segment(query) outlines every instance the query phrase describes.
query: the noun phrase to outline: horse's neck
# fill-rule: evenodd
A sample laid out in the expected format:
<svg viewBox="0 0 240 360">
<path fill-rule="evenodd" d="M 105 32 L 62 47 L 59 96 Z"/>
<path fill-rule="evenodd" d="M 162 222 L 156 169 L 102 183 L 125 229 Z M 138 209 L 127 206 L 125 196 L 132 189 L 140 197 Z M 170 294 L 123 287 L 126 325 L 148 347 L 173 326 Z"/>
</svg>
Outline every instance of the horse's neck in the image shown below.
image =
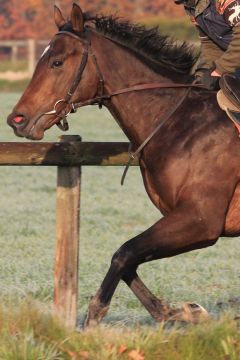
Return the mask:
<svg viewBox="0 0 240 360">
<path fill-rule="evenodd" d="M 151 90 L 137 91 L 115 96 L 111 100 L 107 105 L 109 110 L 115 118 L 126 135 L 135 146 L 139 146 L 148 136 L 166 114 L 172 107 L 176 103 L 176 99 L 182 94 L 182 90 L 165 89 L 161 89 L 161 97 L 158 90 Z M 129 51 L 118 45 L 117 45 L 106 39 L 101 38 L 101 41 L 96 41 L 94 45 L 94 51 L 104 79 L 105 90 L 109 95 L 117 90 L 133 86 L 137 84 L 152 83 L 174 83 L 170 79 L 156 73 Z"/>
</svg>

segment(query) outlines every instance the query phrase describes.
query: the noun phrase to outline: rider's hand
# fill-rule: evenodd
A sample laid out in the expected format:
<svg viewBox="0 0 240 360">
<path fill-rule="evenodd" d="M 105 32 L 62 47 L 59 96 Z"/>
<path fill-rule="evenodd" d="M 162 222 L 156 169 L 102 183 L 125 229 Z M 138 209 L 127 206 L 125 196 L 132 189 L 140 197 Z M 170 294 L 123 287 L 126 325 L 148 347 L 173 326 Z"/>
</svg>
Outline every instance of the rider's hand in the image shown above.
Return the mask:
<svg viewBox="0 0 240 360">
<path fill-rule="evenodd" d="M 212 70 L 211 76 L 217 77 L 221 77 L 221 73 L 220 75 L 215 69 L 213 72 Z"/>
<path fill-rule="evenodd" d="M 221 76 L 220 75 L 216 70 L 201 68 L 196 71 L 194 75 L 195 79 L 194 83 L 203 85 L 206 89 L 211 90 L 219 90 L 219 81 Z"/>
</svg>

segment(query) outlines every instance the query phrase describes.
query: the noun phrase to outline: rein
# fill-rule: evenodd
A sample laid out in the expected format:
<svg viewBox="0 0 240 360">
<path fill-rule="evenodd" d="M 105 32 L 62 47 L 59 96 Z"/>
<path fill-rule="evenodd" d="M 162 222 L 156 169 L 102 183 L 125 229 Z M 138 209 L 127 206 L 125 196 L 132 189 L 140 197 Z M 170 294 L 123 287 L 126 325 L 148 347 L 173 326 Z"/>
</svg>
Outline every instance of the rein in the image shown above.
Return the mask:
<svg viewBox="0 0 240 360">
<path fill-rule="evenodd" d="M 129 160 L 125 168 L 121 181 L 121 185 L 123 185 L 127 172 L 131 164 L 136 157 L 153 137 L 183 103 L 192 88 L 203 88 L 203 86 L 198 84 L 157 83 L 151 83 L 139 84 L 117 90 L 109 94 L 104 94 L 104 79 L 103 77 L 95 55 L 92 51 L 91 43 L 88 35 L 84 46 L 85 47 L 79 68 L 72 84 L 66 95 L 65 99 L 61 99 L 56 102 L 52 110 L 41 114 L 36 120 L 35 122 L 44 115 L 56 115 L 60 120 L 56 125 L 63 131 L 67 131 L 69 128 L 67 120 L 67 116 L 71 113 L 75 113 L 78 108 L 89 105 L 98 105 L 101 109 L 104 101 L 111 100 L 112 97 L 137 91 L 141 91 L 153 89 L 174 88 L 185 88 L 187 89 L 184 95 L 169 112 L 160 123 L 145 140 L 137 149 L 133 154 L 129 149 Z M 97 96 L 84 101 L 76 102 L 71 101 L 72 98 L 80 82 L 88 61 L 88 56 L 91 56 L 95 65 L 99 81 L 97 93 Z M 77 40 L 82 42 L 83 40 L 79 36 L 67 31 L 59 31 L 56 36 L 63 34 L 72 37 Z M 65 108 L 58 111 L 59 104 L 66 104 Z M 131 150 L 131 143 L 130 148 Z"/>
<path fill-rule="evenodd" d="M 147 83 L 143 84 L 135 85 L 134 86 L 121 89 L 115 91 L 110 94 L 104 94 L 100 96 L 96 96 L 95 98 L 89 99 L 85 101 L 80 102 L 72 103 L 75 109 L 78 108 L 88 105 L 96 105 L 105 100 L 109 100 L 113 97 L 118 95 L 125 94 L 130 92 L 147 90 L 151 89 L 172 88 L 203 88 L 203 86 L 199 84 L 185 84 L 165 83 Z"/>
</svg>

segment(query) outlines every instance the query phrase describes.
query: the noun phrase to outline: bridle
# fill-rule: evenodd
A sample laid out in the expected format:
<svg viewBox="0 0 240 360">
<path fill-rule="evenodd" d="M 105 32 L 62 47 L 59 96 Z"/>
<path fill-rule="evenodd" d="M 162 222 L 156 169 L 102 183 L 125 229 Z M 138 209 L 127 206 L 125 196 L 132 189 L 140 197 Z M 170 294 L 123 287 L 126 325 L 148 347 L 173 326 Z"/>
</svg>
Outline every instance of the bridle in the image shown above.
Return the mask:
<svg viewBox="0 0 240 360">
<path fill-rule="evenodd" d="M 104 80 L 97 62 L 96 56 L 92 53 L 91 44 L 88 31 L 87 33 L 88 35 L 85 40 L 85 46 L 80 65 L 78 69 L 77 74 L 74 79 L 72 84 L 66 95 L 65 99 L 57 100 L 52 110 L 41 114 L 38 119 L 44 115 L 55 115 L 59 117 L 59 121 L 56 125 L 63 131 L 67 131 L 69 128 L 67 120 L 68 114 L 77 112 L 77 108 L 88 105 L 98 104 L 101 109 L 102 103 L 105 98 L 104 93 Z M 87 100 L 83 102 L 75 102 L 71 101 L 72 98 L 81 80 L 84 71 L 88 61 L 88 56 L 91 56 L 95 65 L 98 76 L 99 81 L 98 86 L 98 91 L 97 96 L 91 99 Z M 55 35 L 57 36 L 62 34 L 73 37 L 75 39 L 82 42 L 84 40 L 76 35 L 70 32 L 66 31 L 60 31 Z M 65 108 L 58 111 L 59 104 L 66 104 Z"/>
<path fill-rule="evenodd" d="M 104 79 L 99 66 L 95 55 L 92 51 L 90 37 L 90 30 L 86 28 L 86 36 L 84 39 L 73 33 L 68 31 L 59 31 L 56 36 L 64 34 L 65 35 L 70 36 L 79 41 L 85 42 L 85 46 L 80 65 L 76 75 L 70 88 L 67 93 L 66 97 L 63 99 L 57 100 L 52 110 L 41 114 L 38 119 L 44 115 L 55 115 L 59 117 L 59 121 L 56 125 L 62 130 L 66 132 L 69 128 L 67 118 L 70 113 L 75 113 L 78 108 L 89 105 L 98 105 L 101 109 L 104 101 L 111 100 L 112 97 L 131 92 L 154 89 L 171 88 L 183 88 L 187 89 L 183 96 L 161 121 L 157 127 L 154 130 L 137 149 L 133 154 L 131 151 L 131 146 L 129 152 L 129 159 L 122 177 L 121 184 L 123 184 L 127 171 L 133 161 L 140 153 L 145 146 L 181 105 L 189 94 L 191 88 L 203 88 L 202 85 L 192 83 L 190 84 L 162 83 L 150 83 L 140 84 L 117 90 L 109 94 L 104 93 Z M 90 55 L 92 57 L 98 77 L 97 95 L 94 97 L 84 101 L 76 102 L 71 101 L 81 80 Z M 59 104 L 67 104 L 64 108 L 58 111 Z M 116 42 L 115 40 L 109 39 L 111 41 Z"/>
<path fill-rule="evenodd" d="M 69 128 L 68 121 L 67 123 L 67 118 L 70 113 L 75 113 L 76 109 L 74 104 L 71 100 L 81 80 L 82 76 L 83 73 L 88 61 L 89 51 L 89 43 L 90 42 L 86 41 L 85 49 L 84 50 L 79 68 L 78 69 L 76 77 L 75 77 L 71 86 L 67 93 L 65 99 L 63 99 L 57 100 L 52 110 L 48 111 L 49 112 L 42 113 L 38 119 L 44 115 L 55 115 L 59 117 L 59 121 L 56 125 L 63 131 L 67 131 Z M 72 33 L 65 31 L 59 31 L 55 36 L 63 34 L 70 36 L 79 41 L 80 41 L 80 38 L 76 35 Z M 61 104 L 66 104 L 66 106 L 62 109 L 58 111 L 58 106 Z"/>
</svg>

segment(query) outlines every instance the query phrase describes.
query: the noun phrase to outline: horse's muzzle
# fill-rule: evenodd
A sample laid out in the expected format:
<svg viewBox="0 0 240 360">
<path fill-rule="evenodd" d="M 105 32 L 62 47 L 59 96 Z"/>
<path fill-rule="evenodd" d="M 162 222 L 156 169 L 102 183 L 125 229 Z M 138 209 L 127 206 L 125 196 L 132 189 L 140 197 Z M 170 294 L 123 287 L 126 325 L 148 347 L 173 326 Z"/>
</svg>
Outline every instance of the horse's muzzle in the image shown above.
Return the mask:
<svg viewBox="0 0 240 360">
<path fill-rule="evenodd" d="M 21 132 L 27 125 L 29 121 L 26 115 L 14 112 L 8 116 L 7 121 L 8 125 L 13 128 L 17 136 L 23 136 L 21 133 Z"/>
</svg>

